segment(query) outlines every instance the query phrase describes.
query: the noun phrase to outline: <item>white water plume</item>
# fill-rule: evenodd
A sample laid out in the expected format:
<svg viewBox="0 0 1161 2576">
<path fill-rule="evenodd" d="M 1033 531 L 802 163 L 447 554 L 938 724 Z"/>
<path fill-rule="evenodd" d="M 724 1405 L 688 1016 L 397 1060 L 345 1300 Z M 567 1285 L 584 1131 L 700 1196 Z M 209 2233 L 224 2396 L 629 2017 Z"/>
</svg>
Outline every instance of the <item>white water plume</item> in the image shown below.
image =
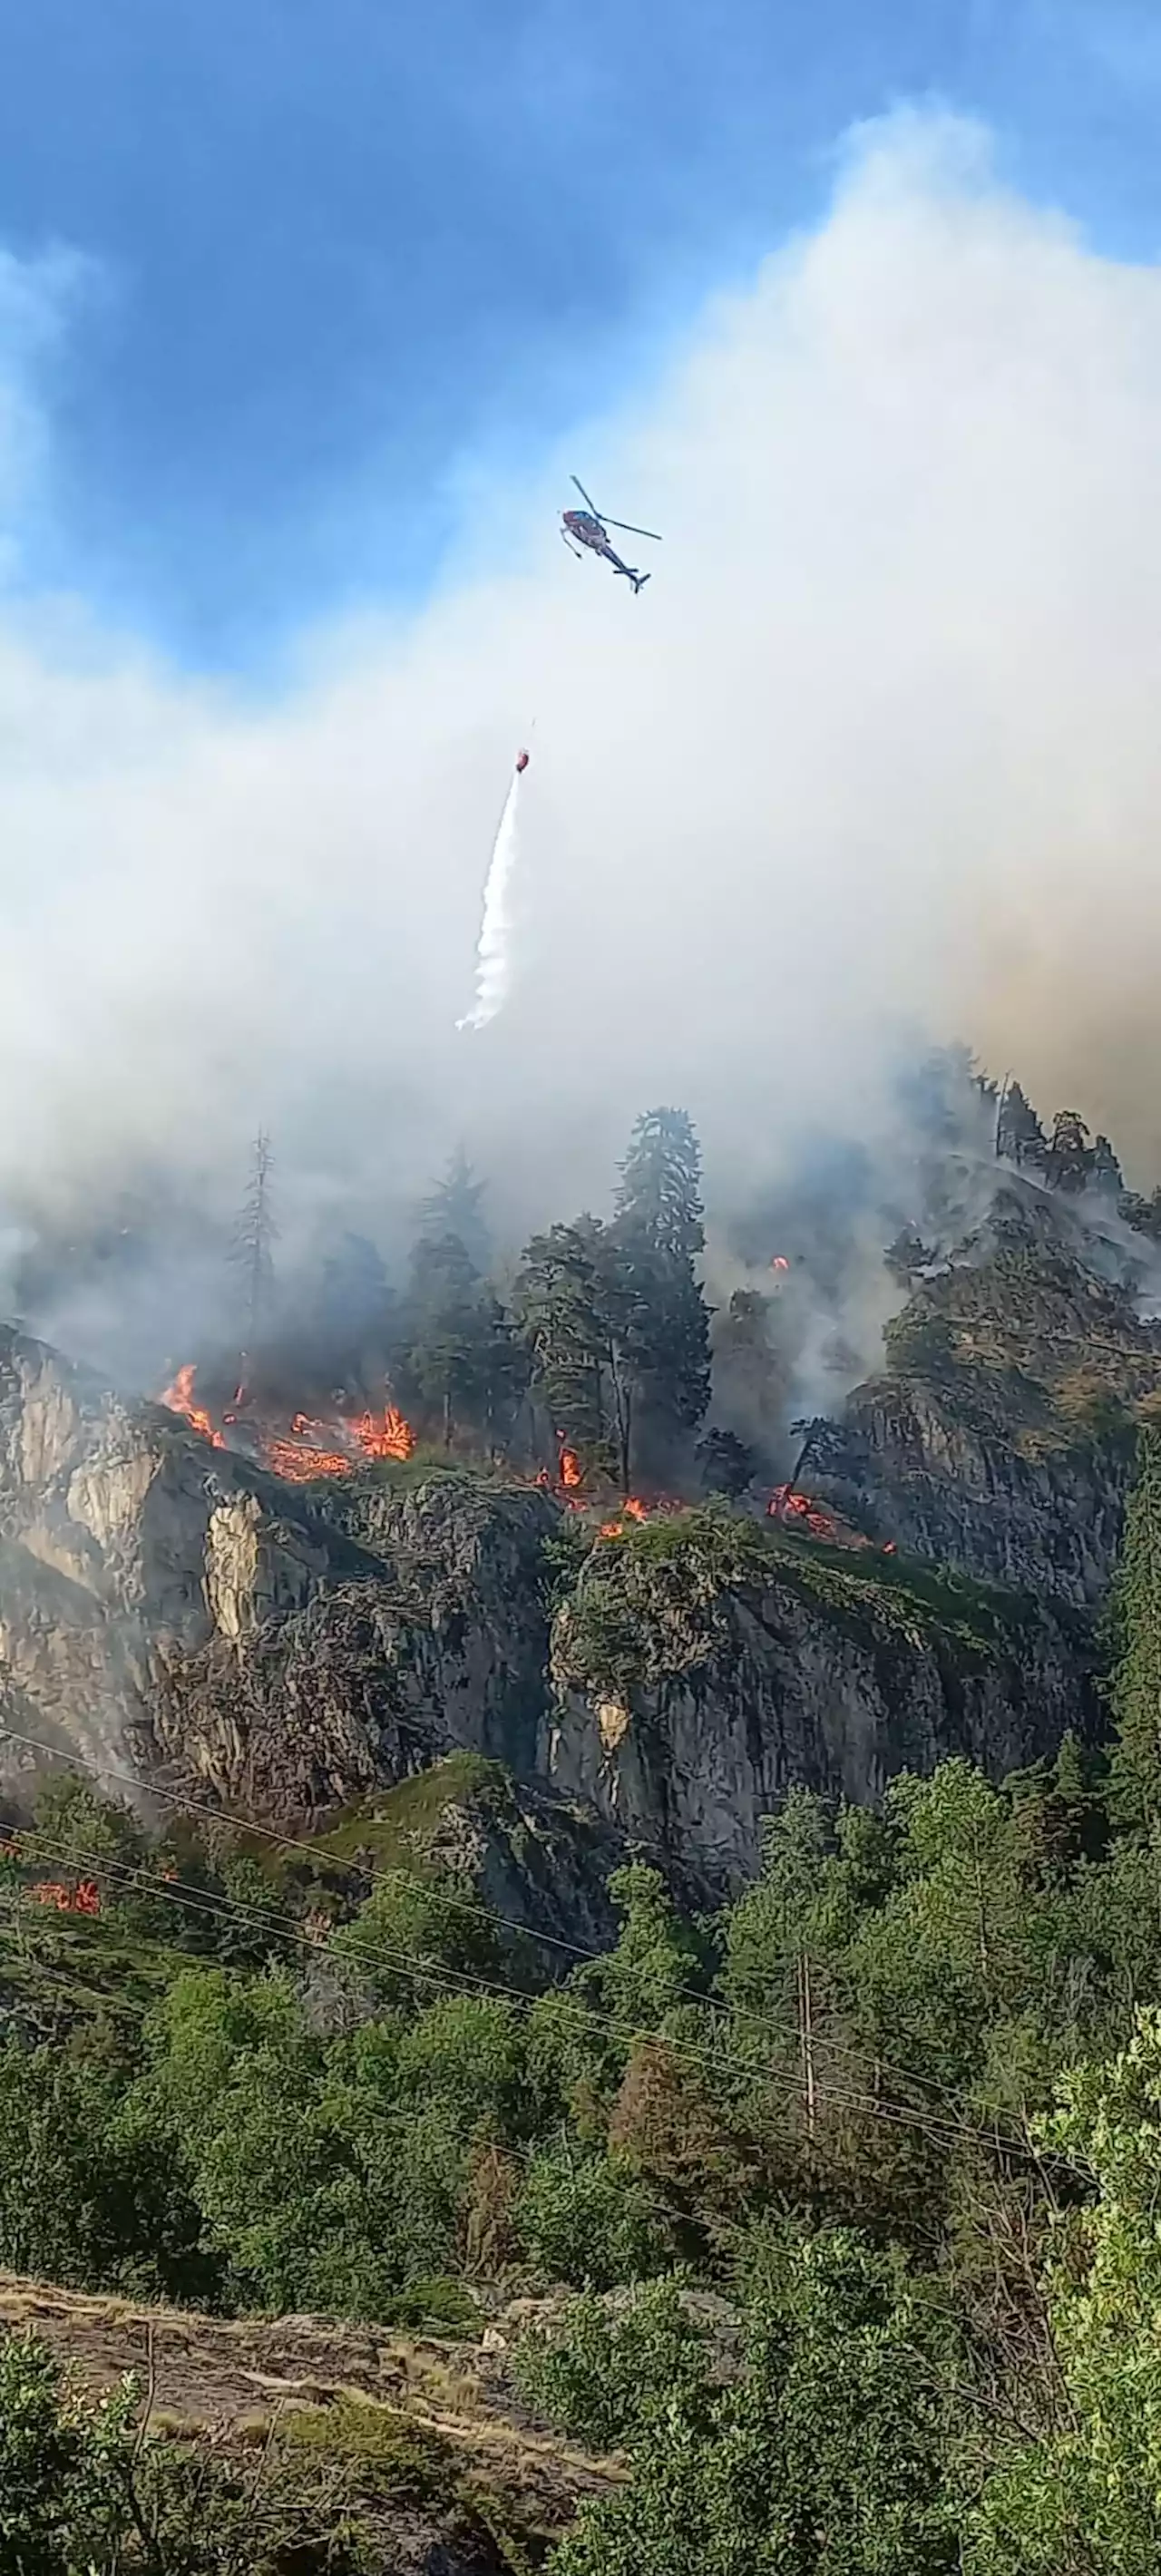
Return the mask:
<svg viewBox="0 0 1161 2576">
<path fill-rule="evenodd" d="M 471 1011 L 456 1022 L 457 1029 L 481 1029 L 496 1017 L 508 999 L 511 983 L 511 924 L 510 895 L 517 854 L 517 812 L 521 773 L 514 769 L 496 836 L 484 893 L 482 922 L 477 951 L 476 997 Z"/>
</svg>

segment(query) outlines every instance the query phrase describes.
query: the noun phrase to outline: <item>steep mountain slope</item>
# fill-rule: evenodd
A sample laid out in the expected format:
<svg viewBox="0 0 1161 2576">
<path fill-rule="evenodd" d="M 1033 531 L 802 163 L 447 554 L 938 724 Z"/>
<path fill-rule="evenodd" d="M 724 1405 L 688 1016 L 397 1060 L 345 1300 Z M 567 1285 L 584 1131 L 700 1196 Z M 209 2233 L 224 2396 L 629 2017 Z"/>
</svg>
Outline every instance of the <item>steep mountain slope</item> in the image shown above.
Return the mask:
<svg viewBox="0 0 1161 2576">
<path fill-rule="evenodd" d="M 926 1275 L 887 1333 L 887 1369 L 854 1391 L 839 1422 L 816 1424 L 800 1471 L 805 1481 L 875 1537 L 971 1576 L 1085 1606 L 1100 1602 L 1115 1560 L 1132 1457 L 1135 1417 L 1161 1390 L 1161 1327 L 1139 1319 L 1132 1281 L 1133 1255 L 1061 1201 L 1012 1177 L 997 1193 L 987 1220 L 934 1275 Z"/>
<path fill-rule="evenodd" d="M 715 1514 L 646 1526 L 592 1554 L 556 1620 L 553 1641 L 554 1700 L 545 1763 L 558 1784 L 589 1796 L 627 1831 L 650 1838 L 675 1859 L 692 1852 L 717 1881 L 735 1884 L 759 1862 L 761 1824 L 794 1781 L 866 1802 L 902 1767 L 924 1772 L 949 1753 L 962 1752 L 999 1774 L 1053 1748 L 1069 1725 L 1089 1734 L 1096 1724 L 1090 1635 L 1083 1618 L 961 1580 L 940 1580 L 898 1557 L 846 1553 Z"/>
<path fill-rule="evenodd" d="M 795 1777 L 869 1797 L 891 1771 L 961 1748 L 1001 1769 L 1048 1747 L 1068 1724 L 1091 1727 L 1090 1650 L 1083 1622 L 928 1583 L 895 1559 L 832 1555 L 729 1515 L 689 1514 L 610 1539 L 536 1489 L 458 1472 L 379 1468 L 324 1488 L 291 1487 L 150 1406 L 128 1408 L 42 1345 L 10 1332 L 0 1347 L 0 1684 L 9 1728 L 172 1784 L 194 1783 L 232 1806 L 283 1818 L 313 1818 L 413 1775 L 456 1747 L 502 1762 L 524 1786 L 502 1832 L 476 1810 L 460 1841 L 513 1892 L 522 1848 L 549 1912 L 593 1929 L 619 1832 L 661 1849 L 698 1880 L 732 1878 L 754 1866 L 761 1816 Z M 566 1842 L 577 1857 L 571 1874 L 545 1858 Z M 582 1833 L 568 1800 L 594 1819 Z"/>
</svg>

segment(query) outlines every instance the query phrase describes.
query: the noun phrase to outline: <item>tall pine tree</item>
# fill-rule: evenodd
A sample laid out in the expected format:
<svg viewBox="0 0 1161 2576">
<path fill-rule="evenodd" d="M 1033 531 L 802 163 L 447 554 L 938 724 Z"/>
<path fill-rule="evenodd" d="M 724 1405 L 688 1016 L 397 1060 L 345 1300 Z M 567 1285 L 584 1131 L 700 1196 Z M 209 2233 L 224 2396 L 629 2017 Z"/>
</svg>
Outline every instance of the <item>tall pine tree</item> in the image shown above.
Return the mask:
<svg viewBox="0 0 1161 2576">
<path fill-rule="evenodd" d="M 1021 1168 L 1043 1172 L 1048 1156 L 1048 1143 L 1036 1113 L 1018 1081 L 1013 1078 L 1003 1086 L 998 1104 L 995 1148 L 998 1159 L 1011 1161 Z"/>
<path fill-rule="evenodd" d="M 528 1385 L 529 1360 L 513 1319 L 481 1276 L 461 1239 L 453 1233 L 431 1238 L 421 1237 L 413 1251 L 406 1311 L 406 1345 L 400 1373 L 405 1398 L 438 1422 L 446 1445 L 459 1433 L 486 1445 L 493 1452 L 512 1435 Z"/>
<path fill-rule="evenodd" d="M 709 1317 L 695 1267 L 704 1246 L 700 1148 L 692 1122 L 684 1111 L 662 1107 L 643 1114 L 637 1121 L 621 1172 L 614 1232 L 624 1265 L 623 1289 L 633 1312 L 632 1357 L 641 1470 L 646 1477 L 666 1477 L 677 1469 L 708 1406 L 710 1387 Z"/>
<path fill-rule="evenodd" d="M 450 1445 L 455 1430 L 479 1427 L 487 1411 L 487 1348 L 491 1327 L 491 1299 L 460 1237 L 450 1233 L 434 1238 L 421 1238 L 413 1251 L 407 1303 L 408 1337 L 402 1375 L 407 1396 L 417 1398 L 422 1411 L 437 1419 L 445 1444 Z"/>
<path fill-rule="evenodd" d="M 571 1225 L 559 1224 L 531 1239 L 525 1250 L 515 1292 L 518 1324 L 531 1361 L 533 1390 L 552 1417 L 552 1427 L 590 1468 L 615 1473 L 625 1489 L 628 1481 L 634 1381 L 634 1301 L 623 1258 L 610 1230 L 589 1215 Z"/>
<path fill-rule="evenodd" d="M 656 1252 L 675 1260 L 693 1261 L 704 1248 L 703 1206 L 701 1196 L 701 1155 L 696 1133 L 686 1112 L 670 1108 L 660 1108 L 643 1113 L 636 1122 L 621 1170 L 616 1211 L 621 1234 L 640 1236 Z"/>
<path fill-rule="evenodd" d="M 477 1271 L 484 1272 L 490 1262 L 491 1248 L 488 1226 L 483 1213 L 484 1181 L 477 1179 L 463 1146 L 458 1146 L 450 1158 L 443 1176 L 420 1206 L 420 1234 L 430 1242 L 457 1237 Z"/>
<path fill-rule="evenodd" d="M 1048 1186 L 1070 1192 L 1078 1192 L 1086 1186 L 1092 1167 L 1092 1150 L 1089 1143 L 1089 1129 L 1076 1110 L 1062 1109 L 1055 1113 L 1052 1134 L 1045 1167 L 1045 1176 Z"/>
</svg>

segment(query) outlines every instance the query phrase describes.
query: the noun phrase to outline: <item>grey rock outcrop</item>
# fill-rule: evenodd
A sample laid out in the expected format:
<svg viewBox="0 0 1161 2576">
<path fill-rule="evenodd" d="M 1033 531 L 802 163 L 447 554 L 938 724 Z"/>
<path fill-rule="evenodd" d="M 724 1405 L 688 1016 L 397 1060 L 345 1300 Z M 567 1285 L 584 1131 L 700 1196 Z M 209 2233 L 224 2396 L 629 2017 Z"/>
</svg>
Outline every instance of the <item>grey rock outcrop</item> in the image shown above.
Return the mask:
<svg viewBox="0 0 1161 2576">
<path fill-rule="evenodd" d="M 953 1752 L 973 1758 L 996 1776 L 1055 1748 L 1068 1726 L 1089 1734 L 1098 1724 L 1086 1622 L 969 1586 L 941 1585 L 916 1569 L 849 1571 L 788 1545 L 779 1557 L 757 1549 L 743 1529 L 719 1531 L 691 1520 L 667 1567 L 629 1546 L 597 1552 L 558 1615 L 552 1650 L 556 1697 L 545 1746 L 545 1764 L 557 1786 L 588 1797 L 627 1834 L 651 1840 L 666 1859 L 692 1852 L 718 1884 L 733 1885 L 753 1873 L 760 1856 L 761 1824 L 794 1781 L 865 1803 L 901 1768 L 924 1772 Z"/>
<path fill-rule="evenodd" d="M 803 1475 L 822 1499 L 854 1519 L 872 1538 L 986 1582 L 1055 1597 L 1078 1606 L 1094 1605 L 1104 1595 L 1115 1564 L 1131 1467 L 1132 1443 L 1116 1432 L 1072 1445 L 1022 1446 L 1001 1424 L 977 1419 L 961 1394 L 930 1381 L 884 1378 L 865 1383 L 849 1398 L 842 1423 L 825 1439 L 819 1464 L 809 1461 Z"/>
</svg>

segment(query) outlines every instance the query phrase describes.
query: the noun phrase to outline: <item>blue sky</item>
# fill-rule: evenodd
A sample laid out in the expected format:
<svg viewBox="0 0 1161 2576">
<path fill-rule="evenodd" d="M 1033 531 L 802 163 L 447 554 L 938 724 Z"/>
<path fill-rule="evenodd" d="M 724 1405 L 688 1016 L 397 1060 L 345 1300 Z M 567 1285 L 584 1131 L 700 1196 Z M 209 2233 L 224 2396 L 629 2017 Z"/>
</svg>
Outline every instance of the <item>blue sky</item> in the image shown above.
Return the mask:
<svg viewBox="0 0 1161 2576">
<path fill-rule="evenodd" d="M 640 389 L 708 291 L 735 278 L 826 203 L 843 130 L 904 100 L 938 97 L 993 127 L 1002 171 L 1030 197 L 1064 206 L 1101 249 L 1150 260 L 1161 242 L 1161 32 L 1147 0 L 656 0 L 336 0 L 0 0 L 0 243 L 42 290 L 40 317 L 0 281 L 0 353 L 47 424 L 9 577 L 31 590 L 68 589 L 191 668 L 234 673 L 271 664 L 288 638 L 336 612 L 422 594 L 454 537 L 464 471 L 529 469 L 571 424 Z"/>
</svg>

